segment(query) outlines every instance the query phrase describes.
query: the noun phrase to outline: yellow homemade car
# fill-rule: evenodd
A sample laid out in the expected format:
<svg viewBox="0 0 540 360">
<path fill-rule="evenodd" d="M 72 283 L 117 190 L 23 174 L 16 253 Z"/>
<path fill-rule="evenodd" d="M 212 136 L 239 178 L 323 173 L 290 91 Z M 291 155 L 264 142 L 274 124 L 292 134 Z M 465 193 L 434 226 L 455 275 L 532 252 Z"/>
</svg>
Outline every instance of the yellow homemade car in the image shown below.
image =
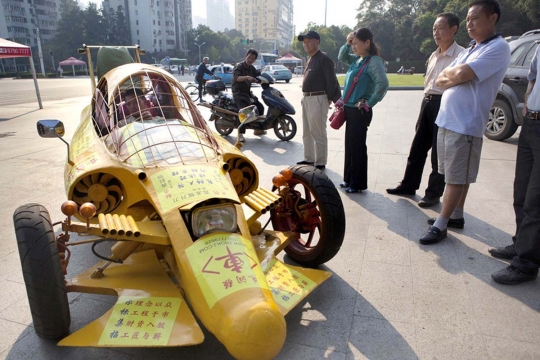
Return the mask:
<svg viewBox="0 0 540 360">
<path fill-rule="evenodd" d="M 61 346 L 127 347 L 182 346 L 202 343 L 204 336 L 194 316 L 238 359 L 270 359 L 280 352 L 286 337 L 285 315 L 329 276 L 329 272 L 311 269 L 333 258 L 342 244 L 345 228 L 343 205 L 333 184 L 323 173 L 310 166 L 297 166 L 285 169 L 275 176 L 271 188 L 260 187 L 256 166 L 240 151 L 241 143 L 233 145 L 213 134 L 187 93 L 171 74 L 154 66 L 139 63 L 139 49 L 133 46 L 136 62 L 116 66 L 102 75 L 97 85 L 92 84 L 93 100 L 82 112 L 80 123 L 69 144 L 64 178 L 67 199 L 61 206 L 66 219 L 53 223 L 44 207 L 37 204 L 25 204 L 14 212 L 14 224 L 35 331 L 41 338 L 60 339 Z M 117 295 L 117 302 L 108 312 L 77 332 L 69 334 L 70 316 L 67 292 L 76 292 Z M 74 246 L 92 243 L 92 252 L 103 261 L 72 278 L 65 278 Z M 41 120 L 36 127 L 41 136 L 63 139 L 64 127 L 59 120 Z M 284 250 L 301 267 L 284 264 L 275 255 Z M 99 253 L 94 245 L 104 241 L 113 241 L 110 253 Z M 99 48 L 98 71 L 101 51 L 112 56 L 127 49 Z M 247 107 L 239 116 L 247 123 L 256 113 Z M 269 219 L 264 227 L 258 220 L 263 215 Z M 91 70 L 90 47 L 84 48 L 89 57 Z M 62 227 L 55 234 L 54 226 Z"/>
</svg>

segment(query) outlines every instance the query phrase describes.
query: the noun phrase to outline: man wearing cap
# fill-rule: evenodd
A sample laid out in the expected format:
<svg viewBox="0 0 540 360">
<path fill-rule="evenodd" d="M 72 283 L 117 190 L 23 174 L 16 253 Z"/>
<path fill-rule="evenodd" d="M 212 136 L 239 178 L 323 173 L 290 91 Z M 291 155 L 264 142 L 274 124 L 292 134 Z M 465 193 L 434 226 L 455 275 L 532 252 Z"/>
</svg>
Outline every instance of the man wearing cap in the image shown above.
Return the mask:
<svg viewBox="0 0 540 360">
<path fill-rule="evenodd" d="M 302 85 L 303 97 L 302 101 L 303 123 L 304 160 L 296 164 L 302 164 L 313 165 L 320 170 L 324 170 L 327 162 L 328 144 L 326 126 L 329 107 L 330 102 L 337 102 L 341 97 L 341 90 L 335 73 L 333 61 L 326 55 L 319 50 L 320 41 L 320 37 L 318 33 L 314 31 L 309 31 L 308 33 L 299 35 L 297 40 L 303 42 L 303 47 L 310 57 L 306 65 Z"/>
</svg>

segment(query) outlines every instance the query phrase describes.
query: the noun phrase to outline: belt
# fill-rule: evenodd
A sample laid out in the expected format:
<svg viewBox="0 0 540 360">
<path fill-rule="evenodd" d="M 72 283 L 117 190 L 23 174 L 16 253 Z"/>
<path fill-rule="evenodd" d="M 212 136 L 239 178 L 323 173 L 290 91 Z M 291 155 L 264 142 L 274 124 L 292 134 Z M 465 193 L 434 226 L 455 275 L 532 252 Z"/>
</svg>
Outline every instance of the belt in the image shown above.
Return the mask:
<svg viewBox="0 0 540 360">
<path fill-rule="evenodd" d="M 306 96 L 313 96 L 324 95 L 327 93 L 324 91 L 318 91 L 314 92 L 304 92 L 303 95 Z"/>
<path fill-rule="evenodd" d="M 533 111 L 527 110 L 527 112 L 526 117 L 533 120 L 540 120 L 540 111 Z"/>
<path fill-rule="evenodd" d="M 425 97 L 426 100 L 429 101 L 440 101 L 442 96 L 443 95 L 435 94 L 426 94 Z"/>
</svg>

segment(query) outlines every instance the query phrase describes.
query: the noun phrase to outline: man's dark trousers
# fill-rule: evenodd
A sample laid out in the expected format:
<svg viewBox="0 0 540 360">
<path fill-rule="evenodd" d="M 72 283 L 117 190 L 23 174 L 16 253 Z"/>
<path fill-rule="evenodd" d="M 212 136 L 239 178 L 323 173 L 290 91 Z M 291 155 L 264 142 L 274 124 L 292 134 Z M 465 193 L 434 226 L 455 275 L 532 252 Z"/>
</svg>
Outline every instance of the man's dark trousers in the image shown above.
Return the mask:
<svg viewBox="0 0 540 360">
<path fill-rule="evenodd" d="M 514 186 L 514 207 L 516 218 L 516 237 L 515 248 L 517 255 L 511 263 L 524 272 L 529 272 L 540 265 L 540 120 L 532 120 L 524 117 L 524 122 L 519 137 Z"/>
<path fill-rule="evenodd" d="M 438 127 L 435 123 L 440 106 L 440 102 L 441 96 L 433 96 L 431 100 L 424 98 L 422 102 L 420 114 L 416 126 L 416 133 L 412 143 L 403 180 L 402 179 L 401 186 L 406 189 L 415 190 L 419 189 L 421 182 L 424 167 L 428 152 L 431 148 L 431 159 L 432 171 L 429 177 L 428 186 L 424 194 L 429 198 L 437 198 L 443 195 L 445 184 L 444 175 L 438 173 L 437 142 L 437 137 Z"/>
</svg>

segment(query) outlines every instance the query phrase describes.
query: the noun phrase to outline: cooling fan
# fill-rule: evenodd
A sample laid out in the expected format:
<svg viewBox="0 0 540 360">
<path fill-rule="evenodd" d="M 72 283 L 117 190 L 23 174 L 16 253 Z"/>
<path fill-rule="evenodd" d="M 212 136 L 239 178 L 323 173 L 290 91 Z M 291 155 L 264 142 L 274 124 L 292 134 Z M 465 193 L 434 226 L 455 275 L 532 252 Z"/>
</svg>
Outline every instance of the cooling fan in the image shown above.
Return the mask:
<svg viewBox="0 0 540 360">
<path fill-rule="evenodd" d="M 72 200 L 76 202 L 79 206 L 87 202 L 91 202 L 96 206 L 97 214 L 104 213 L 110 213 L 119 205 L 123 197 L 123 192 L 121 183 L 117 178 L 109 174 L 101 173 L 96 173 L 87 176 L 80 180 L 76 185 L 73 191 Z"/>
<path fill-rule="evenodd" d="M 236 191 L 239 196 L 247 194 L 247 193 L 255 181 L 255 171 L 252 166 L 249 162 L 241 158 L 234 158 L 227 160 L 230 168 L 229 172 L 231 179 Z"/>
</svg>

